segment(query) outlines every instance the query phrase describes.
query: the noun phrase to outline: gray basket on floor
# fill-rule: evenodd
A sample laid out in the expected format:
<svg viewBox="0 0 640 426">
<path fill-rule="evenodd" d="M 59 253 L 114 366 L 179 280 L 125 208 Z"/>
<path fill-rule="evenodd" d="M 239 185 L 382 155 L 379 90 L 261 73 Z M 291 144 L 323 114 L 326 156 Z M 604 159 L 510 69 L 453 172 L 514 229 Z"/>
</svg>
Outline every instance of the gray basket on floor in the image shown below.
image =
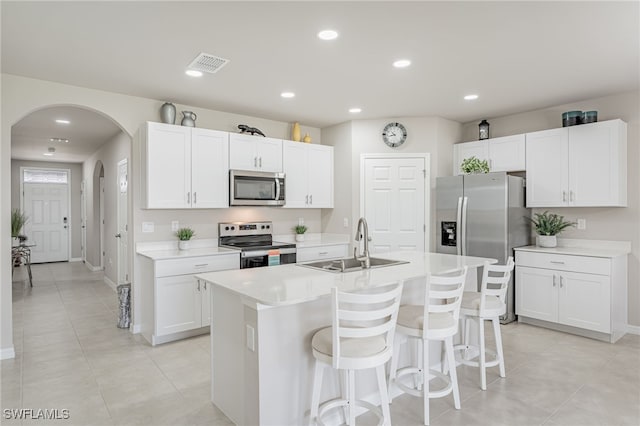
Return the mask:
<svg viewBox="0 0 640 426">
<path fill-rule="evenodd" d="M 123 284 L 117 286 L 117 293 L 119 301 L 119 307 L 117 327 L 120 328 L 129 328 L 130 324 L 130 312 L 131 290 L 131 284 Z"/>
</svg>

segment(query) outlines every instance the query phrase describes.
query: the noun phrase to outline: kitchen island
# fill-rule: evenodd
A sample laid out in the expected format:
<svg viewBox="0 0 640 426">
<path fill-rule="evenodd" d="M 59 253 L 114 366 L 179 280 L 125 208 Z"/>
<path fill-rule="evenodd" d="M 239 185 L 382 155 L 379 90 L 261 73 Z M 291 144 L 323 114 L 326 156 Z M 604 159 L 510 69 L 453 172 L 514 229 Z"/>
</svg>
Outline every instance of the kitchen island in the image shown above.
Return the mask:
<svg viewBox="0 0 640 426">
<path fill-rule="evenodd" d="M 403 303 L 422 303 L 421 278 L 430 273 L 443 274 L 467 266 L 471 274 L 486 261 L 496 263 L 495 259 L 417 252 L 391 252 L 379 257 L 409 262 L 398 265 L 344 273 L 334 273 L 291 264 L 262 268 L 255 268 L 199 274 L 195 277 L 211 284 L 211 322 L 212 402 L 237 424 L 248 425 L 296 425 L 308 423 L 311 386 L 313 374 L 313 357 L 311 351 L 311 338 L 318 329 L 331 324 L 329 295 L 333 286 L 343 291 L 356 291 L 381 285 L 398 280 L 405 280 Z M 375 403 L 375 379 L 372 372 L 369 382 L 366 370 L 359 379 L 358 396 Z M 322 400 L 334 397 L 339 393 L 338 380 L 328 373 L 323 384 Z M 439 360 L 440 346 L 433 344 L 434 359 Z"/>
</svg>

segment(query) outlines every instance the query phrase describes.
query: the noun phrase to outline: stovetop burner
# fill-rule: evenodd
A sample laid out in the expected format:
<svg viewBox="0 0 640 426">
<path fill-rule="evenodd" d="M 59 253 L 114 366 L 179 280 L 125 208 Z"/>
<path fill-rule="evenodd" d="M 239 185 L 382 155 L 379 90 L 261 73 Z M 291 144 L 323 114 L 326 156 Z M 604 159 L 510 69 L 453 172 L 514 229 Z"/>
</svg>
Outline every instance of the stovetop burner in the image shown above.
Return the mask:
<svg viewBox="0 0 640 426">
<path fill-rule="evenodd" d="M 286 243 L 273 241 L 272 236 L 272 222 L 266 222 L 246 223 L 244 222 L 236 222 L 232 223 L 219 223 L 219 246 L 242 250 L 240 251 L 283 249 L 288 249 L 297 247 L 294 243 Z"/>
</svg>

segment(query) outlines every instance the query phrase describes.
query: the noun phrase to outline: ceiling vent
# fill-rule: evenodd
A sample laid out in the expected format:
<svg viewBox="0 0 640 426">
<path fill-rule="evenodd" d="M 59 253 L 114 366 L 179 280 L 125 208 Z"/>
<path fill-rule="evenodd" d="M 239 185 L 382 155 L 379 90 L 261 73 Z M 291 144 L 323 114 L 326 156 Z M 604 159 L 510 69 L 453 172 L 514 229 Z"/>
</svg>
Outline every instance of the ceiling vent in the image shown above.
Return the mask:
<svg viewBox="0 0 640 426">
<path fill-rule="evenodd" d="M 200 71 L 210 73 L 215 73 L 229 62 L 229 60 L 209 54 L 205 53 L 201 53 L 189 64 L 188 69 Z"/>
</svg>

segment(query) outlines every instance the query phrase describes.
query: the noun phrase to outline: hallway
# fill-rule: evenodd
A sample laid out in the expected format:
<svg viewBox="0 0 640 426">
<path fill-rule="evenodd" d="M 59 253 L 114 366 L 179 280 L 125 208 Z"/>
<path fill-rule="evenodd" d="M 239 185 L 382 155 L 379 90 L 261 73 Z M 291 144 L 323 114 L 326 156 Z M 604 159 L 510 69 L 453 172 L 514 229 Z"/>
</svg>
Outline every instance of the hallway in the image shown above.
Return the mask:
<svg viewBox="0 0 640 426">
<path fill-rule="evenodd" d="M 1 361 L 2 375 L 2 409 L 69 409 L 69 420 L 52 420 L 57 424 L 100 425 L 155 424 L 202 424 L 229 425 L 229 420 L 210 403 L 209 336 L 204 336 L 152 348 L 142 337 L 116 327 L 118 303 L 116 294 L 103 280 L 103 272 L 91 272 L 81 262 L 32 265 L 34 288 L 29 288 L 24 268 L 16 268 L 13 283 L 13 306 L 15 359 Z M 21 424 L 16 420 L 8 420 L 3 416 L 2 425 Z M 24 420 L 22 424 L 45 424 L 40 420 Z"/>
</svg>

